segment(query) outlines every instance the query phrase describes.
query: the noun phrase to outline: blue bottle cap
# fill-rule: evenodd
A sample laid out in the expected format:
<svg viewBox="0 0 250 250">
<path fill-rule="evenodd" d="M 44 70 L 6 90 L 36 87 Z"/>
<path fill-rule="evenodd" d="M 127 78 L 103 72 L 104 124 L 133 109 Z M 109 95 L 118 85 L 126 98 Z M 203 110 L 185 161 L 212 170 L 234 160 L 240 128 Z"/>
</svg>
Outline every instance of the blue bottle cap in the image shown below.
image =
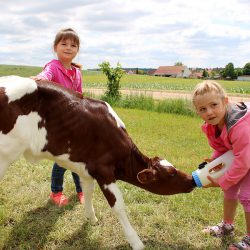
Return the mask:
<svg viewBox="0 0 250 250">
<path fill-rule="evenodd" d="M 198 175 L 197 174 L 195 170 L 193 173 L 192 171 L 192 176 L 194 180 L 197 187 L 202 187 L 202 184 L 200 180 Z"/>
</svg>

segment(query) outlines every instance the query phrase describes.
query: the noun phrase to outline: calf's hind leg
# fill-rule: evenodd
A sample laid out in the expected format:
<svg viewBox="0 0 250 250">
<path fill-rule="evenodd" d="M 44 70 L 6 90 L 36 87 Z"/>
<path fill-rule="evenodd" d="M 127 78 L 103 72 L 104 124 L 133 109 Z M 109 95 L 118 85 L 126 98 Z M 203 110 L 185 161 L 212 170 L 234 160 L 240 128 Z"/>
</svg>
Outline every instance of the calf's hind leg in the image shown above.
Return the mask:
<svg viewBox="0 0 250 250">
<path fill-rule="evenodd" d="M 2 163 L 0 161 L 0 182 L 3 177 L 9 165 L 10 164 Z"/>
<path fill-rule="evenodd" d="M 91 178 L 82 178 L 82 177 L 80 178 L 81 182 L 81 186 L 82 184 L 85 200 L 85 214 L 86 216 L 89 220 L 92 225 L 96 224 L 98 220 L 95 215 L 95 213 L 92 200 L 93 200 L 94 184 L 94 180 Z"/>
<path fill-rule="evenodd" d="M 7 169 L 12 162 L 14 162 L 14 160 L 18 157 L 15 157 L 14 153 L 10 152 L 9 154 L 0 151 L 0 180 L 2 179 Z M 1 140 L 1 136 L 0 138 Z M 2 146 L 1 144 L 0 146 Z"/>
<path fill-rule="evenodd" d="M 2 179 L 7 169 L 11 163 L 18 159 L 21 154 L 23 153 L 25 147 L 24 143 L 22 146 L 22 144 L 20 145 L 18 140 L 13 139 L 11 136 L 1 134 L 1 131 L 0 133 L 0 180 Z"/>
</svg>

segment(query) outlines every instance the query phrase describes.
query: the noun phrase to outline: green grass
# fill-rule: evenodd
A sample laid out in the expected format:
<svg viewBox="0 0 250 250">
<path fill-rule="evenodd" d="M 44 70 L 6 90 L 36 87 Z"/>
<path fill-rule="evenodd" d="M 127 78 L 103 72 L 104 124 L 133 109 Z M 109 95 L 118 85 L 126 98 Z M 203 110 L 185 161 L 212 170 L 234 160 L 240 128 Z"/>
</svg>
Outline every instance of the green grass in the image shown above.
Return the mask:
<svg viewBox="0 0 250 250">
<path fill-rule="evenodd" d="M 58 249 L 87 250 L 130 249 L 124 237 L 120 226 L 110 209 L 99 188 L 96 187 L 94 199 L 95 208 L 99 223 L 93 227 L 89 225 L 84 215 L 82 206 L 78 204 L 75 194 L 73 182 L 69 171 L 66 172 L 65 181 L 65 193 L 71 198 L 70 206 L 60 209 L 48 203 L 50 188 L 51 161 L 43 161 L 38 164 L 29 164 L 22 158 L 12 165 L 0 185 L 0 249 Z M 122 191 L 130 220 L 132 224 L 145 244 L 147 249 L 225 249 L 230 242 L 201 235 L 201 229 L 209 223 L 214 224 L 221 220 L 222 208 L 222 195 L 219 189 L 198 189 L 189 194 L 181 194 L 173 196 L 159 196 L 152 194 L 126 183 L 118 182 Z M 115 105 L 118 114 L 124 121 L 130 135 L 141 150 L 149 156 L 157 155 L 165 158 L 184 171 L 191 173 L 204 158 L 209 156 L 211 152 L 203 135 L 200 131 L 201 121 L 195 116 L 186 100 L 175 100 L 155 101 L 150 97 L 140 96 L 124 96 L 120 102 Z M 133 75 L 124 75 L 121 84 L 122 88 L 159 90 L 168 91 L 191 91 L 200 80 L 190 79 L 180 79 Z M 0 65 L 0 76 L 13 75 L 27 76 L 35 75 L 41 71 L 42 67 L 33 67 Z M 83 88 L 106 87 L 106 77 L 99 72 L 83 71 Z M 229 93 L 249 93 L 250 82 L 226 81 L 219 81 Z M 244 232 L 244 216 L 240 207 L 236 222 L 237 226 L 236 236 L 242 236 Z M 162 114 L 167 112 L 180 114 Z M 139 111 L 138 109 L 151 110 L 149 111 Z"/>
<path fill-rule="evenodd" d="M 201 79 L 192 79 L 172 78 L 160 77 L 156 76 L 140 75 L 131 75 L 125 74 L 121 80 L 121 89 L 138 89 L 153 90 L 176 91 L 180 91 L 189 92 L 193 90 L 196 84 L 202 81 Z M 244 81 L 233 81 L 217 80 L 225 89 L 229 93 L 250 94 L 250 82 Z M 91 74 L 87 71 L 83 73 L 84 83 L 85 88 L 106 88 L 106 83 L 107 81 L 105 76 L 99 72 L 95 74 Z"/>
<path fill-rule="evenodd" d="M 123 235 L 122 230 L 116 218 L 112 213 L 97 185 L 94 195 L 94 204 L 99 223 L 95 226 L 90 226 L 84 215 L 82 206 L 77 202 L 72 179 L 70 172 L 66 171 L 64 191 L 71 200 L 70 205 L 60 209 L 48 203 L 48 197 L 50 190 L 51 161 L 43 161 L 38 164 L 29 164 L 24 159 L 20 159 L 10 167 L 0 185 L 0 249 L 26 250 L 31 249 L 40 249 L 59 250 L 63 249 L 80 250 L 106 250 L 115 249 L 124 250 L 130 248 Z M 218 189 L 197 189 L 188 194 L 180 194 L 172 196 L 161 196 L 150 193 L 126 183 L 118 182 L 124 197 L 128 215 L 132 224 L 145 244 L 147 250 L 168 249 L 184 250 L 225 249 L 232 239 L 222 240 L 202 235 L 201 231 L 204 226 L 216 223 L 221 220 L 222 208 L 222 192 Z M 129 134 L 140 149 L 149 156 L 157 155 L 167 159 L 180 169 L 189 173 L 196 169 L 198 164 L 211 153 L 204 136 L 200 131 L 201 120 L 195 117 L 170 114 L 160 114 L 155 112 L 116 108 L 116 111 L 125 123 Z M 245 230 L 242 208 L 239 206 L 236 221 L 236 239 L 242 236 Z"/>
<path fill-rule="evenodd" d="M 41 72 L 42 68 L 43 67 L 33 67 L 29 66 L 11 65 L 0 65 L 0 76 L 16 75 L 24 77 L 27 77 L 34 76 Z"/>
<path fill-rule="evenodd" d="M 142 94 L 138 95 L 136 94 L 120 96 L 122 97 L 118 100 L 114 100 L 103 95 L 104 96 L 97 96 L 90 93 L 85 93 L 86 96 L 91 96 L 89 97 L 101 99 L 107 102 L 111 105 L 116 107 L 125 108 L 145 110 L 151 111 L 155 111 L 161 113 L 170 113 L 182 115 L 193 116 L 191 117 L 197 116 L 197 115 L 193 107 L 191 100 L 183 99 L 171 99 L 171 98 L 163 100 L 154 100 L 152 96 L 147 96 Z"/>
<path fill-rule="evenodd" d="M 174 91 L 180 91 L 189 92 L 193 90 L 194 86 L 198 83 L 202 81 L 198 79 L 190 79 L 172 78 L 160 77 L 144 75 L 131 75 L 125 74 L 121 80 L 121 89 L 138 89 L 151 90 Z M 25 76 L 26 77 L 33 76 L 42 71 L 42 67 L 19 66 L 9 65 L 0 65 L 0 76 L 13 75 Z M 107 79 L 105 75 L 100 72 L 83 70 L 83 89 L 94 88 L 106 88 Z M 228 93 L 241 94 L 250 94 L 250 82 L 244 81 L 225 81 L 219 80 L 218 82 L 223 86 Z"/>
<path fill-rule="evenodd" d="M 153 90 L 176 91 L 180 91 L 189 92 L 193 90 L 196 84 L 203 80 L 197 79 L 192 79 L 170 78 L 153 76 L 141 75 L 124 75 L 121 80 L 121 89 L 138 89 Z M 250 82 L 244 81 L 231 81 L 217 80 L 225 89 L 229 93 L 250 94 Z M 105 76 L 101 73 L 94 75 L 86 72 L 83 73 L 84 85 L 85 88 L 106 88 L 106 83 L 107 81 Z"/>
</svg>

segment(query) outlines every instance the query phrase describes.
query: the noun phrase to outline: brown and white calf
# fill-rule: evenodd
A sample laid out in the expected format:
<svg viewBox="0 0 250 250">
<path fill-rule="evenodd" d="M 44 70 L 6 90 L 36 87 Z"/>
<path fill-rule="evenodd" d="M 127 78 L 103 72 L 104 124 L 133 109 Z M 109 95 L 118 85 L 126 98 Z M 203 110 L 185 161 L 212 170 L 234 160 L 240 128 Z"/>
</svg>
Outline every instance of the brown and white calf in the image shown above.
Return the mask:
<svg viewBox="0 0 250 250">
<path fill-rule="evenodd" d="M 23 154 L 25 158 L 32 161 L 47 158 L 76 173 L 80 176 L 85 196 L 85 210 L 87 218 L 94 224 L 97 220 L 92 204 L 92 196 L 94 189 L 94 180 L 96 180 L 108 202 L 122 225 L 125 235 L 132 248 L 137 250 L 144 248 L 143 244 L 127 218 L 122 195 L 116 183 L 118 179 L 132 184 L 156 194 L 167 195 L 189 192 L 195 187 L 192 177 L 174 168 L 168 161 L 155 157 L 151 159 L 141 153 L 128 135 L 124 124 L 108 103 L 99 100 L 83 97 L 79 93 L 74 93 L 55 84 L 47 82 L 36 82 L 32 79 L 12 76 L 0 78 L 0 180 L 10 164 Z"/>
</svg>

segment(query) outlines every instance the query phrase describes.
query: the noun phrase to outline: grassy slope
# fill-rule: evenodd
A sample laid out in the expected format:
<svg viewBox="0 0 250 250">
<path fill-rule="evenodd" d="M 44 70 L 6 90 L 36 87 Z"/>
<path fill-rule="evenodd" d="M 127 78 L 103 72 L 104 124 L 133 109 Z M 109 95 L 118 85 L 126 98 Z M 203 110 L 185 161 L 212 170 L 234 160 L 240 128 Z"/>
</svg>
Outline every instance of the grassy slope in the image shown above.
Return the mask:
<svg viewBox="0 0 250 250">
<path fill-rule="evenodd" d="M 50 172 L 51 163 L 46 161 L 33 165 L 22 159 L 11 166 L 0 185 L 0 250 L 4 245 L 4 249 L 69 249 L 76 250 L 80 249 L 91 250 L 130 249 L 124 238 L 120 225 L 110 210 L 98 187 L 95 189 L 94 204 L 99 222 L 94 228 L 88 224 L 83 213 L 83 207 L 77 203 L 72 179 L 69 171 L 66 172 L 65 185 L 65 192 L 72 200 L 70 205 L 63 209 L 59 209 L 48 203 L 48 195 L 50 191 Z M 146 245 L 146 249 L 197 249 L 201 250 L 208 249 L 224 249 L 228 242 L 223 240 L 205 236 L 201 232 L 202 228 L 209 223 L 217 223 L 221 218 L 222 204 L 221 206 L 222 196 L 219 189 L 198 189 L 189 194 L 181 194 L 173 196 L 160 196 L 152 194 L 128 184 L 119 182 L 124 198 L 130 220 Z M 196 169 L 198 163 L 210 154 L 210 150 L 199 128 L 201 123 L 200 119 L 188 117 L 144 111 L 120 109 L 115 110 L 124 121 L 130 135 L 141 150 L 149 156 L 159 155 L 166 158 L 177 167 L 190 173 Z M 241 207 L 236 222 L 237 226 L 236 235 L 241 236 L 244 231 L 244 221 Z"/>
<path fill-rule="evenodd" d="M 41 72 L 42 68 L 40 67 L 23 66 L 15 65 L 0 65 L 0 76 L 16 75 L 25 77 L 34 76 Z"/>
</svg>

